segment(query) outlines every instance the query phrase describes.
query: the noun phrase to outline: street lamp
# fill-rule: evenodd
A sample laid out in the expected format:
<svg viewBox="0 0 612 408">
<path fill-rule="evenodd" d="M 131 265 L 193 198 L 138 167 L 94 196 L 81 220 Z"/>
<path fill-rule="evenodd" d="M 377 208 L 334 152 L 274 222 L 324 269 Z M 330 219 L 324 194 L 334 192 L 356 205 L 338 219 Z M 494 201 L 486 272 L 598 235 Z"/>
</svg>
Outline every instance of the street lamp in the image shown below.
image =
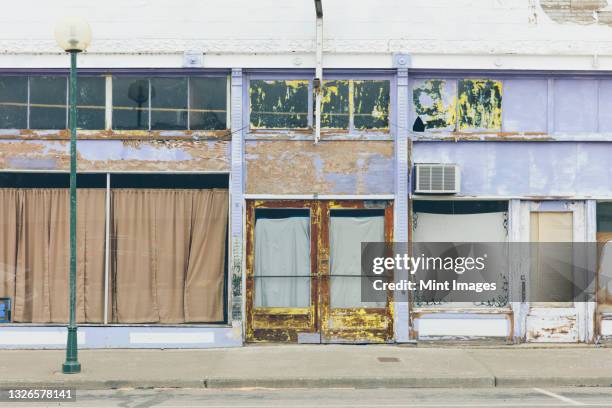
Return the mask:
<svg viewBox="0 0 612 408">
<path fill-rule="evenodd" d="M 71 17 L 61 20 L 57 25 L 55 31 L 55 38 L 59 46 L 70 54 L 71 60 L 69 92 L 70 110 L 69 118 L 70 130 L 70 313 L 67 342 L 66 359 L 62 367 L 63 374 L 79 373 L 81 369 L 77 354 L 76 298 L 76 217 L 77 213 L 76 192 L 76 177 L 77 167 L 76 158 L 77 154 L 76 147 L 76 141 L 77 109 L 76 105 L 77 87 L 77 54 L 85 50 L 91 41 L 91 30 L 87 22 L 80 18 Z"/>
</svg>

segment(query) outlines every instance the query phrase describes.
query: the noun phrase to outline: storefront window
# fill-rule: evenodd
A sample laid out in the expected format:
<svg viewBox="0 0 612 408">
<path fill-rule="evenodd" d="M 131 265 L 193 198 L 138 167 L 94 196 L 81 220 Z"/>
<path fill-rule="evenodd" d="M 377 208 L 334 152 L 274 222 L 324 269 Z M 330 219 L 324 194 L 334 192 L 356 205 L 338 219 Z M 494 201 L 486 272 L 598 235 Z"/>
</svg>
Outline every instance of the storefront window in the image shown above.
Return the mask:
<svg viewBox="0 0 612 408">
<path fill-rule="evenodd" d="M 0 129 L 66 129 L 68 125 L 68 85 L 66 76 L 0 76 Z M 77 83 L 77 101 L 78 117 L 77 127 L 81 129 L 104 129 L 105 109 L 105 79 L 101 77 L 79 77 Z"/>
<path fill-rule="evenodd" d="M 79 174 L 77 196 L 77 321 L 83 323 L 149 323 L 154 324 L 217 323 L 226 321 L 226 251 L 228 212 L 227 178 L 212 176 L 183 175 L 178 178 L 171 175 L 111 175 L 110 212 L 106 211 L 106 174 Z M 0 227 L 3 243 L 0 248 L 0 298 L 10 298 L 12 323 L 67 323 L 69 314 L 69 194 L 67 174 L 0 173 Z M 104 287 L 109 287 L 108 301 L 105 305 Z M 109 241 L 106 229 L 108 214 L 110 218 Z M 107 246 L 111 256 L 106 258 Z"/>
<path fill-rule="evenodd" d="M 113 115 L 112 128 L 119 130 L 221 130 L 227 128 L 227 77 L 123 77 L 115 76 L 113 80 Z"/>
<path fill-rule="evenodd" d="M 508 202 L 503 201 L 438 201 L 414 200 L 413 205 L 413 243 L 484 243 L 488 245 L 489 259 L 508 259 L 503 254 L 506 249 L 504 245 L 492 245 L 490 244 L 508 242 L 507 221 Z M 508 305 L 508 284 L 507 267 L 486 268 L 482 273 L 482 282 L 495 282 L 499 284 L 497 289 L 485 303 L 481 301 L 472 303 L 439 301 L 440 297 L 435 295 L 433 298 L 421 297 L 416 293 L 415 300 L 416 306 L 441 306 L 446 308 L 469 307 L 503 307 Z M 465 276 L 457 276 L 459 281 Z M 448 297 L 452 298 L 452 290 Z M 433 275 L 426 277 L 431 280 Z"/>
<path fill-rule="evenodd" d="M 612 312 L 612 202 L 601 202 L 597 204 L 597 231 L 598 251 L 599 255 L 598 260 L 598 292 L 597 294 L 598 306 L 601 312 Z"/>
</svg>

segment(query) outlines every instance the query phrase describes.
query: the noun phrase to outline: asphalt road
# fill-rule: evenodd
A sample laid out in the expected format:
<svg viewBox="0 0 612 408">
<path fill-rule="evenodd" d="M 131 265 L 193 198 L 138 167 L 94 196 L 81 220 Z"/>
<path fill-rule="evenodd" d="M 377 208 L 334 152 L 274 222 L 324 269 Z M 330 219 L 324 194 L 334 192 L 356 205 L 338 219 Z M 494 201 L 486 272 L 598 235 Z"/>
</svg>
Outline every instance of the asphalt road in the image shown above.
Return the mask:
<svg viewBox="0 0 612 408">
<path fill-rule="evenodd" d="M 402 407 L 560 407 L 574 406 L 612 407 L 612 387 L 594 388 L 498 388 L 476 389 L 240 389 L 236 390 L 186 389 L 160 389 L 138 390 L 130 389 L 85 391 L 77 389 L 77 401 L 59 404 L 68 407 L 123 407 L 127 408 L 146 407 L 199 407 L 214 408 L 311 407 L 321 408 Z M 0 406 L 58 406 L 57 403 L 0 403 Z"/>
</svg>

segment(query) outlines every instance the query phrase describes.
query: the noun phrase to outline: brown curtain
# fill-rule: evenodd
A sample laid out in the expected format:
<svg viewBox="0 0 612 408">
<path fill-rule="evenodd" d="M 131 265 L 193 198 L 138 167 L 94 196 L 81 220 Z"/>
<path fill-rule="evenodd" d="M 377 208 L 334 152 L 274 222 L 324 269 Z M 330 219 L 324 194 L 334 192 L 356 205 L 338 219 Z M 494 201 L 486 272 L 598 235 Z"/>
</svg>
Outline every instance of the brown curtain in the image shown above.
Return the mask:
<svg viewBox="0 0 612 408">
<path fill-rule="evenodd" d="M 0 189 L 0 213 L 3 239 L 0 248 L 0 263 L 3 269 L 4 281 L 0 289 L 0 296 L 10 296 L 13 300 L 13 322 L 51 323 L 66 323 L 69 316 L 69 189 Z M 77 223 L 77 322 L 98 323 L 103 321 L 104 254 L 105 236 L 105 190 L 79 189 L 77 193 L 78 210 Z"/>
<path fill-rule="evenodd" d="M 227 217 L 228 211 L 228 191 L 219 189 L 203 190 L 143 189 L 117 189 L 112 192 L 113 241 L 112 252 L 113 321 L 120 323 L 160 323 L 215 322 L 223 320 L 223 292 Z"/>
<path fill-rule="evenodd" d="M 18 191 L 14 189 L 0 189 L 0 297 L 11 297 L 13 304 L 15 300 L 17 260 L 19 233 L 19 221 L 21 210 L 19 203 L 19 198 Z"/>
</svg>

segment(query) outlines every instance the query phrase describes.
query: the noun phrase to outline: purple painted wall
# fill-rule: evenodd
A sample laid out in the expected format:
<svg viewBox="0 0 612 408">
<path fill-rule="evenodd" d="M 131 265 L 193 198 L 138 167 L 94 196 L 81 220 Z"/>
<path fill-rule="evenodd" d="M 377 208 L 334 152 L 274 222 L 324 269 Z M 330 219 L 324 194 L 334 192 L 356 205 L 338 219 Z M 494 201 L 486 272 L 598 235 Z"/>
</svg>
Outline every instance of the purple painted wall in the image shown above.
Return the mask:
<svg viewBox="0 0 612 408">
<path fill-rule="evenodd" d="M 598 110 L 598 81 L 594 80 L 582 80 L 565 79 L 554 81 L 554 128 L 555 132 L 597 132 Z M 610 101 L 601 101 L 605 103 Z"/>
<path fill-rule="evenodd" d="M 575 197 L 612 198 L 612 143 L 598 142 L 575 143 L 568 142 L 434 142 L 427 141 L 413 143 L 413 163 L 437 162 L 458 164 L 461 169 L 461 196 L 564 197 Z"/>
<path fill-rule="evenodd" d="M 535 132 L 547 132 L 547 127 L 548 81 L 545 79 L 511 79 L 503 81 L 502 106 L 502 131 L 518 132 L 522 131 Z"/>
</svg>

